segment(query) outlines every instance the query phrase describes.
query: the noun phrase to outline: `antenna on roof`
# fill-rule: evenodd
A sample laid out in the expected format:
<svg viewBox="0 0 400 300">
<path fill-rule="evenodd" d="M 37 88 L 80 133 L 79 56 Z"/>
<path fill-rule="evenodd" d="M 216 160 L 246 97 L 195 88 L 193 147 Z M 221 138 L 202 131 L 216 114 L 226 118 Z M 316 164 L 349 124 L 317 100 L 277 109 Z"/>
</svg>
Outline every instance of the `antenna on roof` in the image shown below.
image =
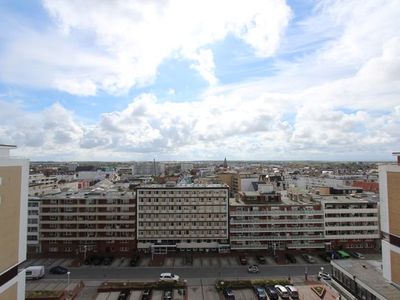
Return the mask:
<svg viewBox="0 0 400 300">
<path fill-rule="evenodd" d="M 153 166 L 154 170 L 153 168 L 154 172 L 154 178 L 156 175 L 156 166 L 155 157 L 153 160 Z"/>
</svg>

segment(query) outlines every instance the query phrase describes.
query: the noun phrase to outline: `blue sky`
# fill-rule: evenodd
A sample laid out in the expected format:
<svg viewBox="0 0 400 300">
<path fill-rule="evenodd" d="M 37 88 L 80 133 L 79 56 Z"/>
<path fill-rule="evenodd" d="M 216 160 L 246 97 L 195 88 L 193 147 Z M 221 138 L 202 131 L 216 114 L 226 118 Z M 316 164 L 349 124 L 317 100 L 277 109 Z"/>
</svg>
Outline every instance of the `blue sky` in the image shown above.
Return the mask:
<svg viewBox="0 0 400 300">
<path fill-rule="evenodd" d="M 398 151 L 400 126 L 399 70 L 400 66 L 399 1 L 372 0 L 366 4 L 359 1 L 284 1 L 280 0 L 228 1 L 186 1 L 180 0 L 164 2 L 122 1 L 2 1 L 0 8 L 0 143 L 17 144 L 18 154 L 37 160 L 150 160 L 154 158 L 166 160 L 236 159 L 265 160 L 319 159 L 324 160 L 391 160 L 391 152 Z"/>
</svg>

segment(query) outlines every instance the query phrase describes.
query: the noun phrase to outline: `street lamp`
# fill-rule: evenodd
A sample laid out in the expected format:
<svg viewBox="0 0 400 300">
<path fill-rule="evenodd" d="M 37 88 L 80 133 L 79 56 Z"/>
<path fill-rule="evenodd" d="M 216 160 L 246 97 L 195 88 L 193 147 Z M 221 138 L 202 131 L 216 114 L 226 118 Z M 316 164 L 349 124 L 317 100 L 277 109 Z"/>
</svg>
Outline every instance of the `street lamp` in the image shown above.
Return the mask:
<svg viewBox="0 0 400 300">
<path fill-rule="evenodd" d="M 85 244 L 84 246 L 84 260 L 86 260 L 87 251 L 87 247 Z"/>
<path fill-rule="evenodd" d="M 68 284 L 67 285 L 67 290 L 70 284 L 70 271 L 68 271 L 67 274 L 67 280 Z"/>
</svg>

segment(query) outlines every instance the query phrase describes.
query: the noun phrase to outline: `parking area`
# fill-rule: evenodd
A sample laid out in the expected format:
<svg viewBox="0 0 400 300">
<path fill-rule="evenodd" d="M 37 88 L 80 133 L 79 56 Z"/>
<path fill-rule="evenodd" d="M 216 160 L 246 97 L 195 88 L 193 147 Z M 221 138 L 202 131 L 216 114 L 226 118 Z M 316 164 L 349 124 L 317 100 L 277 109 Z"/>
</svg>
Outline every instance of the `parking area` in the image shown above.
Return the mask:
<svg viewBox="0 0 400 300">
<path fill-rule="evenodd" d="M 177 267 L 193 267 L 198 268 L 225 267 L 242 266 L 239 257 L 245 257 L 245 265 L 260 264 L 272 265 L 283 264 L 299 264 L 304 265 L 309 264 L 301 253 L 291 254 L 288 255 L 283 253 L 275 256 L 268 254 L 262 255 L 262 260 L 260 260 L 260 255 L 246 255 L 234 254 L 226 255 L 194 254 L 192 255 L 186 253 L 182 254 L 176 254 L 165 256 L 154 256 L 152 261 L 151 255 L 141 256 L 135 265 L 142 267 L 154 266 L 154 261 L 158 260 L 162 263 L 156 266 L 163 266 L 172 268 Z M 23 265 L 23 267 L 34 266 L 44 266 L 46 271 L 55 266 L 71 267 L 74 260 L 73 258 L 39 258 L 37 259 L 28 259 Z M 117 257 L 112 259 L 110 263 L 103 259 L 99 262 L 88 265 L 82 263 L 80 268 L 127 268 L 131 267 L 131 257 Z M 326 255 L 310 254 L 315 264 L 327 264 Z M 366 258 L 374 256 L 374 254 L 365 254 Z"/>
</svg>

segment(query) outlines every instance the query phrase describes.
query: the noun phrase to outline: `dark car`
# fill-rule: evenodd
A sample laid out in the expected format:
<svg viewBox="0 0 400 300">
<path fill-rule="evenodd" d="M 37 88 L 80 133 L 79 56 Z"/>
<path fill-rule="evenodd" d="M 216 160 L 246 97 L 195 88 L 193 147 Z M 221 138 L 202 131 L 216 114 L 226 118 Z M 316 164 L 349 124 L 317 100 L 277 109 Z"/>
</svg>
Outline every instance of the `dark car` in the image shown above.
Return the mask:
<svg viewBox="0 0 400 300">
<path fill-rule="evenodd" d="M 114 257 L 110 256 L 106 257 L 105 257 L 103 261 L 103 264 L 106 265 L 110 265 L 114 259 Z"/>
<path fill-rule="evenodd" d="M 247 260 L 246 257 L 241 255 L 240 257 L 239 255 L 239 258 L 240 264 L 245 265 L 247 264 Z"/>
<path fill-rule="evenodd" d="M 261 264 L 266 264 L 266 258 L 263 256 L 257 256 L 257 261 Z"/>
<path fill-rule="evenodd" d="M 340 259 L 340 258 L 339 254 L 335 251 L 331 251 L 333 252 L 328 252 L 326 253 L 327 255 L 328 256 L 332 259 Z"/>
<path fill-rule="evenodd" d="M 140 256 L 137 254 L 133 256 L 130 261 L 130 266 L 138 266 L 140 260 Z"/>
<path fill-rule="evenodd" d="M 184 259 L 184 264 L 188 265 L 192 265 L 193 263 L 193 257 L 191 256 L 185 256 Z"/>
<path fill-rule="evenodd" d="M 295 263 L 297 262 L 296 258 L 291 254 L 289 253 L 285 255 L 287 261 L 291 263 Z"/>
<path fill-rule="evenodd" d="M 149 300 L 151 299 L 152 291 L 151 289 L 147 289 L 143 291 L 141 300 Z"/>
<path fill-rule="evenodd" d="M 168 290 L 164 290 L 163 299 L 164 300 L 172 300 L 173 294 L 173 293 L 172 289 L 166 289 Z"/>
<path fill-rule="evenodd" d="M 131 292 L 130 290 L 125 290 L 121 291 L 117 299 L 120 300 L 125 300 L 129 299 Z"/>
<path fill-rule="evenodd" d="M 255 288 L 254 286 L 254 291 L 257 297 L 257 299 L 261 300 L 265 300 L 267 299 L 267 295 L 265 289 L 263 287 L 257 286 Z"/>
<path fill-rule="evenodd" d="M 104 257 L 100 256 L 96 256 L 92 257 L 92 264 L 95 265 L 101 265 L 104 259 Z"/>
<path fill-rule="evenodd" d="M 331 257 L 330 255 L 326 253 L 327 254 L 320 254 L 319 257 L 326 262 L 330 262 L 331 261 Z"/>
<path fill-rule="evenodd" d="M 279 300 L 279 296 L 277 291 L 274 286 L 266 286 L 265 288 L 266 292 L 268 295 L 269 299 L 274 300 Z"/>
<path fill-rule="evenodd" d="M 224 294 L 225 299 L 234 300 L 235 300 L 235 296 L 233 290 L 229 288 L 225 288 L 223 291 L 223 296 Z"/>
<path fill-rule="evenodd" d="M 54 266 L 56 267 L 52 267 L 49 272 L 52 274 L 66 274 L 68 271 L 68 269 L 62 266 Z"/>
</svg>

